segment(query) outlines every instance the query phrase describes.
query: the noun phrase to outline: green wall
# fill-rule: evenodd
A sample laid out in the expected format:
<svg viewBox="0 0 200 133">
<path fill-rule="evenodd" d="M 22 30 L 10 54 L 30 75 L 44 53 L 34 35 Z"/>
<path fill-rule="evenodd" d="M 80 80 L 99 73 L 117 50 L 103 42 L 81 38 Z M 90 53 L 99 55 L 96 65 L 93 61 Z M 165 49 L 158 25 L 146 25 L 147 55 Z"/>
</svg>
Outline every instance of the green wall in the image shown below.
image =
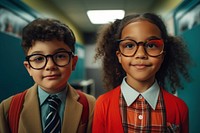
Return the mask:
<svg viewBox="0 0 200 133">
<path fill-rule="evenodd" d="M 199 133 L 200 131 L 199 124 L 200 102 L 200 95 L 199 97 L 200 92 L 200 88 L 198 84 L 199 82 L 200 84 L 200 51 L 200 4 L 200 0 L 190 0 L 192 1 L 186 0 L 188 1 L 183 1 L 183 3 L 176 9 L 174 14 L 175 22 L 175 33 L 183 38 L 185 41 L 189 50 L 190 56 L 191 54 L 192 62 L 195 64 L 189 68 L 192 80 L 189 84 L 184 81 L 183 80 L 184 90 L 179 90 L 178 92 L 178 96 L 184 100 L 187 104 L 189 108 L 189 120 L 190 128 L 189 128 L 191 133 Z"/>
<path fill-rule="evenodd" d="M 0 48 L 0 73 L 0 102 L 4 99 L 12 95 L 22 91 L 28 88 L 32 85 L 33 85 L 33 82 L 31 78 L 25 68 L 23 64 L 23 62 L 25 58 L 25 56 L 20 45 L 21 40 L 20 39 L 20 38 L 10 35 L 6 33 L 0 32 L 0 41 L 1 39 Z"/>
<path fill-rule="evenodd" d="M 189 83 L 184 83 L 184 90 L 178 92 L 178 96 L 182 98 L 187 104 L 189 108 L 190 122 L 190 131 L 191 133 L 195 133 L 200 132 L 199 124 L 200 102 L 200 88 L 198 84 L 200 83 L 200 51 L 199 53 L 200 49 L 200 25 L 196 27 L 183 33 L 181 36 L 183 37 L 187 44 L 193 61 L 195 66 L 191 67 L 190 70 L 192 81 Z"/>
<path fill-rule="evenodd" d="M 77 81 L 85 80 L 86 76 L 85 72 L 86 70 L 84 62 L 85 64 L 85 49 L 84 45 L 82 45 L 78 43 L 76 43 L 75 48 L 75 53 L 78 57 L 78 59 L 75 70 L 73 71 L 70 77 L 69 82 L 71 83 Z"/>
</svg>

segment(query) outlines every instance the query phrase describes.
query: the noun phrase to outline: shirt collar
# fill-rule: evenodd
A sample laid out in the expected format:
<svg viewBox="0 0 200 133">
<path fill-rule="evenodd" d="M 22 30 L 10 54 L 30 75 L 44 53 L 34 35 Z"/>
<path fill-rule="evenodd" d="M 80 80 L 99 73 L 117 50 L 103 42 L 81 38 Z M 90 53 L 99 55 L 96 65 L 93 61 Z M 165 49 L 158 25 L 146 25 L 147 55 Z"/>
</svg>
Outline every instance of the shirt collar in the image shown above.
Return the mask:
<svg viewBox="0 0 200 133">
<path fill-rule="evenodd" d="M 124 97 L 127 105 L 129 106 L 136 100 L 139 95 L 142 95 L 144 98 L 154 110 L 155 110 L 159 94 L 160 90 L 160 88 L 156 80 L 153 85 L 148 89 L 145 92 L 141 93 L 138 92 L 127 84 L 126 80 L 126 76 L 123 80 L 122 85 L 121 83 L 121 88 L 122 94 Z"/>
<path fill-rule="evenodd" d="M 45 101 L 49 95 L 53 95 L 52 94 L 50 94 L 45 91 L 39 86 L 38 87 L 38 94 L 40 103 L 40 107 L 43 103 L 44 104 Z M 57 95 L 58 97 L 61 101 L 63 104 L 65 101 L 67 92 L 68 88 L 67 90 L 68 87 L 66 87 L 66 88 L 61 91 L 61 92 L 53 94 L 54 95 Z"/>
</svg>

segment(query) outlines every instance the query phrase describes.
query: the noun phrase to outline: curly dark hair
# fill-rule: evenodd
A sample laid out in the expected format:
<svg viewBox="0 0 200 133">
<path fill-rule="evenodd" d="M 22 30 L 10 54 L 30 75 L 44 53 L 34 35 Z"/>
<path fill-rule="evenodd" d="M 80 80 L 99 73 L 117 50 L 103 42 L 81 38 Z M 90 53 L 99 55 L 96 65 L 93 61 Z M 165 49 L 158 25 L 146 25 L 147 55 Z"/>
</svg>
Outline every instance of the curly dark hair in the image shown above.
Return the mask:
<svg viewBox="0 0 200 133">
<path fill-rule="evenodd" d="M 33 21 L 23 28 L 22 35 L 22 46 L 25 54 L 27 55 L 28 50 L 31 48 L 35 41 L 50 41 L 54 39 L 56 39 L 60 41 L 64 41 L 65 44 L 68 45 L 72 52 L 75 52 L 75 38 L 74 34 L 70 28 L 66 25 L 57 20 L 53 19 L 43 18 L 39 18 Z"/>
<path fill-rule="evenodd" d="M 187 64 L 191 64 L 190 57 L 186 46 L 183 41 L 180 37 L 170 36 L 167 32 L 166 27 L 160 16 L 153 13 L 143 13 L 141 14 L 131 14 L 125 17 L 121 20 L 118 19 L 114 22 L 104 26 L 100 31 L 98 35 L 97 42 L 97 46 L 96 51 L 95 60 L 102 59 L 103 69 L 103 79 L 105 88 L 109 90 L 114 88 L 121 84 L 123 79 L 126 75 L 126 74 L 118 60 L 116 55 L 116 51 L 118 51 L 119 47 L 117 40 L 119 40 L 121 36 L 121 33 L 124 27 L 130 23 L 140 20 L 146 20 L 154 24 L 159 28 L 161 32 L 161 36 L 164 41 L 165 45 L 164 50 L 166 52 L 165 55 L 164 60 L 159 70 L 156 74 L 156 78 L 159 84 L 160 85 L 165 88 L 168 83 L 171 88 L 173 94 L 177 88 L 184 88 L 181 84 L 181 76 L 188 81 L 190 81 L 190 78 L 188 70 Z"/>
</svg>

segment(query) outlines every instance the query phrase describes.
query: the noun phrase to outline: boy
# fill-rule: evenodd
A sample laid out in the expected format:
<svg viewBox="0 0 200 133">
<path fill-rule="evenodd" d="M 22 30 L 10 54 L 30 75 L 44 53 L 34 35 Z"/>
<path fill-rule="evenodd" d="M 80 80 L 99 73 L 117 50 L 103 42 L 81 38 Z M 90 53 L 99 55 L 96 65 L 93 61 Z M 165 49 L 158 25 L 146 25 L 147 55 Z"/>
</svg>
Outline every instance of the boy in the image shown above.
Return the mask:
<svg viewBox="0 0 200 133">
<path fill-rule="evenodd" d="M 66 25 L 56 20 L 50 19 L 36 19 L 25 27 L 22 34 L 22 46 L 24 51 L 26 55 L 26 60 L 24 61 L 24 65 L 28 72 L 35 82 L 35 83 L 32 87 L 28 89 L 25 95 L 22 109 L 20 115 L 18 129 L 18 133 L 30 132 L 28 133 L 35 132 L 33 133 L 50 132 L 74 133 L 76 132 L 80 133 L 87 132 L 87 133 L 91 132 L 91 126 L 93 115 L 93 110 L 95 101 L 95 97 L 85 94 L 83 94 L 86 98 L 89 106 L 88 121 L 87 123 L 81 123 L 81 117 L 83 110 L 83 106 L 78 100 L 80 95 L 73 87 L 68 84 L 68 80 L 72 72 L 75 68 L 78 57 L 74 55 L 75 49 L 75 38 L 73 33 L 70 28 Z M 12 97 L 10 97 L 2 102 L 0 105 L 0 133 L 7 133 L 11 132 L 8 122 L 8 112 L 10 105 Z"/>
</svg>

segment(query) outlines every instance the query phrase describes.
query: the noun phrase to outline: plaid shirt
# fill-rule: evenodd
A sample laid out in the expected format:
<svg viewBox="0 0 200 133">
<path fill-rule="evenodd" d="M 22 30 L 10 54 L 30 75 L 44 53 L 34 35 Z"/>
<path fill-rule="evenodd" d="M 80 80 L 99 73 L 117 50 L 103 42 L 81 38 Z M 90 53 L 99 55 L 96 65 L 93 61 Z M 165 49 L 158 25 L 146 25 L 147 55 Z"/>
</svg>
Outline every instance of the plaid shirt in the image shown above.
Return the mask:
<svg viewBox="0 0 200 133">
<path fill-rule="evenodd" d="M 121 92 L 119 100 L 120 108 L 122 119 L 122 123 L 124 130 L 125 133 L 130 133 L 141 132 L 145 133 L 146 132 L 165 132 L 174 133 L 179 132 L 179 127 L 175 125 L 171 125 L 170 123 L 167 123 L 166 116 L 166 112 L 163 97 L 159 86 L 156 81 L 148 90 L 141 94 L 136 91 L 128 85 L 124 79 L 122 84 L 121 87 Z"/>
<path fill-rule="evenodd" d="M 167 128 L 166 127 L 166 118 L 164 104 L 163 99 L 161 93 L 160 94 L 158 98 L 158 102 L 156 106 L 156 108 L 154 111 L 151 107 L 141 95 L 138 96 L 134 103 L 129 106 L 127 106 L 125 101 L 122 95 L 122 93 L 120 97 L 120 105 L 122 117 L 122 122 L 124 130 L 125 133 L 130 133 L 141 132 L 145 133 L 150 132 L 166 132 Z"/>
</svg>

